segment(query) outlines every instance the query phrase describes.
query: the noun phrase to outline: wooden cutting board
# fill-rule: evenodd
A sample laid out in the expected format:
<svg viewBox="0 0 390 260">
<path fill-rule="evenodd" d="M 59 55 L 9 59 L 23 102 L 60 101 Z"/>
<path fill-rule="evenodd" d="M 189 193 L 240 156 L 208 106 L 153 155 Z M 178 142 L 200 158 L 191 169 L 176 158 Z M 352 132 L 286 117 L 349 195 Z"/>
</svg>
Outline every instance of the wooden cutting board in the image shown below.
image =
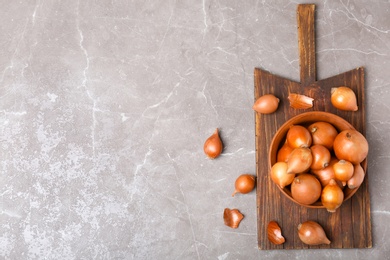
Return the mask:
<svg viewBox="0 0 390 260">
<path fill-rule="evenodd" d="M 262 69 L 256 68 L 254 72 L 255 86 L 255 100 L 265 94 L 272 93 L 280 99 L 279 109 L 274 113 L 265 115 L 256 113 L 256 149 L 257 187 L 258 243 L 259 249 L 265 250 L 276 249 L 299 249 L 340 248 L 372 248 L 370 209 L 370 199 L 368 189 L 368 180 L 369 174 L 366 173 L 365 181 L 351 199 L 347 200 L 335 213 L 329 213 L 324 209 L 315 209 L 299 206 L 285 197 L 271 180 L 269 175 L 268 154 L 270 144 L 274 135 L 281 125 L 292 117 L 301 113 L 311 111 L 326 111 L 337 115 L 347 120 L 359 131 L 365 135 L 365 106 L 364 69 L 360 67 L 329 78 L 316 81 L 315 41 L 314 24 L 315 5 L 298 5 L 297 11 L 299 55 L 300 61 L 300 82 L 295 82 L 272 74 Z M 322 225 L 328 237 L 332 241 L 330 245 L 310 246 L 303 244 L 298 237 L 297 230 L 298 224 L 307 220 L 314 220 Z M 330 88 L 343 85 L 352 88 L 357 96 L 359 110 L 355 112 L 341 111 L 333 107 L 330 102 Z M 305 110 L 290 108 L 288 98 L 289 92 L 303 94 L 314 98 L 314 107 Z M 287 241 L 281 245 L 275 245 L 269 242 L 267 235 L 267 224 L 273 220 L 277 221 L 282 229 L 282 233 Z"/>
</svg>

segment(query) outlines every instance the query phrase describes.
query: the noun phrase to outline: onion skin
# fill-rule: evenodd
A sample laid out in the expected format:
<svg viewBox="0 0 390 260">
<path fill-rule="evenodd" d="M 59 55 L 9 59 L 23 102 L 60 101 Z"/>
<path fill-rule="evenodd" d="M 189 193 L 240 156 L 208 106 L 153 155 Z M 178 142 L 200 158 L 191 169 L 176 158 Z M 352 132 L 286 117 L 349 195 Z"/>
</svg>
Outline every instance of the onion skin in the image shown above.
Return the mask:
<svg viewBox="0 0 390 260">
<path fill-rule="evenodd" d="M 237 209 L 233 209 L 225 208 L 223 216 L 225 225 L 230 227 L 234 229 L 238 228 L 239 225 L 241 221 L 244 217 L 242 213 Z"/>
<path fill-rule="evenodd" d="M 218 129 L 218 127 L 211 136 L 205 141 L 204 146 L 204 151 L 207 156 L 211 159 L 214 159 L 218 157 L 221 153 L 223 149 L 222 141 L 221 140 L 219 136 Z"/>
<path fill-rule="evenodd" d="M 253 175 L 247 174 L 242 174 L 236 179 L 235 184 L 235 190 L 232 195 L 234 197 L 235 194 L 238 193 L 246 194 L 250 192 L 254 189 L 255 185 L 255 178 Z"/>
<path fill-rule="evenodd" d="M 361 133 L 356 130 L 351 129 L 349 130 L 345 130 L 339 133 L 335 139 L 333 148 L 335 153 L 336 157 L 341 160 L 342 159 L 350 162 L 355 165 L 361 163 L 367 156 L 369 149 L 368 143 L 365 137 Z"/>
<path fill-rule="evenodd" d="M 273 182 L 283 189 L 285 186 L 290 185 L 293 181 L 295 177 L 295 174 L 291 174 L 287 173 L 287 171 L 288 167 L 286 162 L 278 162 L 274 164 L 271 169 L 271 178 Z"/>
<path fill-rule="evenodd" d="M 264 114 L 269 114 L 274 112 L 277 110 L 279 103 L 280 100 L 278 98 L 271 94 L 267 94 L 258 98 L 254 104 L 252 108 L 254 110 L 259 113 Z"/>
<path fill-rule="evenodd" d="M 296 177 L 295 178 L 291 185 L 291 193 L 293 198 L 298 202 L 305 205 L 309 205 L 314 203 L 315 202 L 320 198 L 321 194 L 322 187 L 319 181 L 314 175 L 310 174 L 301 174 Z"/>
<path fill-rule="evenodd" d="M 310 147 L 310 148 L 312 155 L 313 158 L 312 163 L 310 167 L 312 170 L 318 170 L 323 169 L 329 165 L 331 157 L 330 151 L 324 146 L 322 145 L 317 144 Z"/>
<path fill-rule="evenodd" d="M 316 222 L 312 221 L 307 221 L 298 225 L 298 235 L 301 241 L 306 244 L 311 245 L 330 244 L 331 242 L 327 237 L 324 230 L 321 225 Z"/>
<path fill-rule="evenodd" d="M 329 123 L 320 121 L 315 123 L 311 124 L 308 128 L 312 136 L 312 142 L 315 146 L 315 144 L 319 144 L 324 146 L 330 150 L 334 149 L 333 148 L 333 144 L 334 140 L 338 134 L 338 132 L 334 126 Z"/>
<path fill-rule="evenodd" d="M 327 211 L 332 213 L 336 211 L 336 209 L 340 207 L 342 205 L 344 198 L 344 194 L 342 190 L 337 183 L 335 179 L 332 179 L 329 183 L 329 184 L 324 187 L 322 191 L 321 197 L 321 201 L 323 205 L 327 210 Z"/>
<path fill-rule="evenodd" d="M 283 146 L 278 150 L 277 157 L 277 161 L 280 162 L 287 162 L 289 156 L 294 149 L 290 147 L 287 143 L 286 141 Z"/>
<path fill-rule="evenodd" d="M 288 144 L 291 148 L 298 148 L 302 147 L 306 148 L 311 146 L 312 142 L 312 137 L 310 133 L 305 127 L 298 125 L 294 125 L 292 126 L 291 126 L 287 133 L 286 139 Z"/>
<path fill-rule="evenodd" d="M 287 162 L 288 168 L 287 172 L 291 174 L 295 174 L 302 173 L 308 170 L 312 164 L 313 158 L 311 151 L 309 148 L 295 148 L 291 153 L 289 157 Z"/>
<path fill-rule="evenodd" d="M 348 111 L 357 111 L 358 109 L 356 96 L 352 89 L 349 88 L 344 86 L 340 86 L 342 87 L 332 88 L 331 91 L 331 101 L 332 105 L 338 109 Z"/>
<path fill-rule="evenodd" d="M 296 109 L 305 109 L 313 107 L 313 98 L 303 95 L 294 93 L 290 93 L 288 97 L 289 103 L 290 101 L 290 106 Z"/>
<path fill-rule="evenodd" d="M 277 245 L 283 244 L 285 242 L 285 238 L 282 236 L 280 227 L 276 221 L 270 221 L 267 228 L 267 235 L 270 242 Z"/>
<path fill-rule="evenodd" d="M 335 174 L 336 179 L 342 182 L 343 186 L 345 186 L 348 180 L 353 176 L 354 172 L 354 167 L 352 163 L 348 161 L 342 160 L 341 160 L 333 165 L 333 169 Z"/>
<path fill-rule="evenodd" d="M 358 165 L 354 165 L 354 173 L 352 177 L 352 178 L 349 179 L 347 183 L 348 187 L 348 188 L 353 189 L 360 187 L 360 186 L 364 180 L 365 174 L 364 170 L 361 166 L 360 164 L 356 164 Z"/>
</svg>

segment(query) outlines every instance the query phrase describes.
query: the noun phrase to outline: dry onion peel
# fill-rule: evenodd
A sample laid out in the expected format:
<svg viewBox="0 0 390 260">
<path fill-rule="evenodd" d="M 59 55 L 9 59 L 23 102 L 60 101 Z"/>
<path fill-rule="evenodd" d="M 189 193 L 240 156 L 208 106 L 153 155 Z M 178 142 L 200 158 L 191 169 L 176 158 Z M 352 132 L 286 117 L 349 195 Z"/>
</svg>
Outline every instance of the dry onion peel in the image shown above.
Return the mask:
<svg viewBox="0 0 390 260">
<path fill-rule="evenodd" d="M 288 97 L 289 103 L 290 101 L 290 106 L 296 109 L 307 109 L 313 107 L 313 103 L 314 99 L 310 97 L 303 95 L 295 93 L 290 93 Z"/>
<path fill-rule="evenodd" d="M 267 228 L 267 233 L 269 241 L 274 244 L 279 245 L 284 243 L 285 242 L 285 238 L 282 236 L 281 229 L 277 222 L 275 221 L 270 221 Z"/>
<path fill-rule="evenodd" d="M 235 229 L 238 228 L 239 225 L 241 221 L 244 217 L 242 213 L 237 209 L 233 209 L 225 208 L 223 217 L 225 225 Z"/>
</svg>

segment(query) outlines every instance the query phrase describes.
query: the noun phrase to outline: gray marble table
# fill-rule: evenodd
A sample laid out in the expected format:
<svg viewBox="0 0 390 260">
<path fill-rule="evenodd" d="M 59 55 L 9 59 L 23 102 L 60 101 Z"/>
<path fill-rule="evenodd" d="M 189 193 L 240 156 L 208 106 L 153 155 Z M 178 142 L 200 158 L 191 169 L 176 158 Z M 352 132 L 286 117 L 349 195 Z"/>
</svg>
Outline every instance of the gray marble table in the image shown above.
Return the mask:
<svg viewBox="0 0 390 260">
<path fill-rule="evenodd" d="M 0 259 L 263 259 L 267 258 L 280 259 L 384 259 L 389 256 L 390 216 L 389 172 L 390 162 L 389 107 L 390 4 L 388 0 L 325 1 L 315 0 L 316 14 L 318 79 L 325 78 L 361 66 L 366 68 L 367 135 L 370 145 L 369 164 L 373 241 L 373 249 L 262 251 L 257 249 L 256 204 L 255 192 L 231 198 L 235 178 L 242 173 L 255 174 L 255 137 L 254 114 L 251 108 L 254 100 L 253 68 L 260 67 L 278 75 L 299 81 L 299 70 L 296 19 L 296 5 L 305 1 L 217 1 L 213 0 L 193 1 L 56 1 L 33 0 L 29 1 L 2 1 L 0 12 L 0 166 L 1 172 Z M 203 152 L 203 142 L 218 126 L 225 145 L 223 155 L 215 161 L 207 159 Z M 245 216 L 238 229 L 231 229 L 223 224 L 222 214 L 225 207 L 241 209 Z"/>
</svg>

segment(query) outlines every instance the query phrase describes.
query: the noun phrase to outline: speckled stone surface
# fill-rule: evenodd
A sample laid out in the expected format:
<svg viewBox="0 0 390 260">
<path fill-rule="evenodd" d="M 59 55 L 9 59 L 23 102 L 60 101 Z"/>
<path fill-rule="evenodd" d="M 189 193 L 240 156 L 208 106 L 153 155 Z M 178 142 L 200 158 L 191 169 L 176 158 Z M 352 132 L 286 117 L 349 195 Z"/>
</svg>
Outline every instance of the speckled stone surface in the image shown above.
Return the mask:
<svg viewBox="0 0 390 260">
<path fill-rule="evenodd" d="M 0 195 L 0 259 L 266 259 L 384 259 L 389 256 L 390 216 L 389 172 L 390 162 L 389 108 L 390 2 L 386 0 L 326 1 L 316 0 L 316 19 L 318 80 L 361 66 L 366 68 L 367 135 L 370 145 L 369 164 L 373 241 L 373 249 L 262 251 L 257 249 L 256 204 L 255 192 L 231 197 L 235 178 L 242 173 L 255 174 L 255 135 L 254 114 L 251 108 L 254 100 L 253 69 L 259 67 L 292 80 L 299 80 L 299 69 L 296 21 L 296 5 L 305 1 L 172 1 L 55 1 L 3 1 L 0 10 Z M 203 152 L 203 142 L 218 126 L 225 146 L 223 154 L 216 160 L 208 160 Z M 245 216 L 238 229 L 231 229 L 224 225 L 222 215 L 225 207 L 240 209 Z"/>
</svg>

